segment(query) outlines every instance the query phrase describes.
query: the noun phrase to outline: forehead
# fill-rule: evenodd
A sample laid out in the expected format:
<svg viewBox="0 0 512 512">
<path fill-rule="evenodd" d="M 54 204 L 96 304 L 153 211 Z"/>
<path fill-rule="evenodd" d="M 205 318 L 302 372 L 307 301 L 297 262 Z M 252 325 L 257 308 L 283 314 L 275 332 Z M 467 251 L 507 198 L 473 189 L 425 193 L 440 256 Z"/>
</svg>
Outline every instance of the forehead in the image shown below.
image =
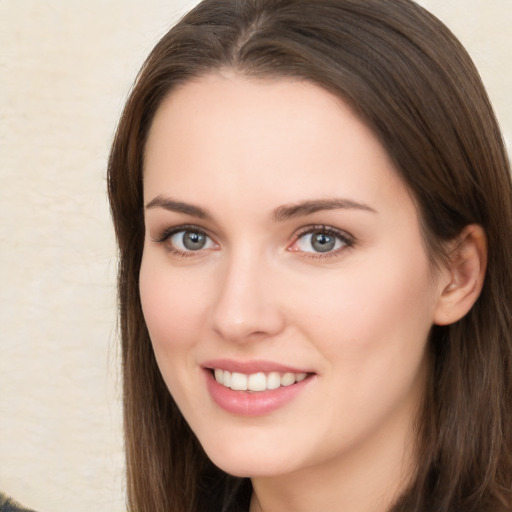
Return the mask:
<svg viewBox="0 0 512 512">
<path fill-rule="evenodd" d="M 181 194 L 187 201 L 193 198 L 208 202 L 215 196 L 226 203 L 229 198 L 257 198 L 261 205 L 271 199 L 285 203 L 316 197 L 340 195 L 379 204 L 386 189 L 391 195 L 405 191 L 385 150 L 369 128 L 339 98 L 310 82 L 287 79 L 251 79 L 227 73 L 212 73 L 177 88 L 166 97 L 154 118 L 146 147 L 144 165 L 144 193 L 146 202 L 159 194 Z"/>
</svg>

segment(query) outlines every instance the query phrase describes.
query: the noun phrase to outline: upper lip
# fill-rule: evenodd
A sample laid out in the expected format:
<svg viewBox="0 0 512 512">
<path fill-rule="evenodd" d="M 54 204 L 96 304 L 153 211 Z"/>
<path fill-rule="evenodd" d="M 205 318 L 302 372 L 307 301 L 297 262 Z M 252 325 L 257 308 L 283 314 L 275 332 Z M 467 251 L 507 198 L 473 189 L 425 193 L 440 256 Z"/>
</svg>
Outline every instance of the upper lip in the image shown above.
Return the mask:
<svg viewBox="0 0 512 512">
<path fill-rule="evenodd" d="M 228 359 L 216 359 L 204 362 L 201 366 L 207 369 L 219 369 L 246 374 L 252 374 L 261 372 L 266 373 L 274 372 L 285 373 L 313 373 L 304 369 L 286 365 L 272 361 L 262 360 L 239 361 Z"/>
</svg>

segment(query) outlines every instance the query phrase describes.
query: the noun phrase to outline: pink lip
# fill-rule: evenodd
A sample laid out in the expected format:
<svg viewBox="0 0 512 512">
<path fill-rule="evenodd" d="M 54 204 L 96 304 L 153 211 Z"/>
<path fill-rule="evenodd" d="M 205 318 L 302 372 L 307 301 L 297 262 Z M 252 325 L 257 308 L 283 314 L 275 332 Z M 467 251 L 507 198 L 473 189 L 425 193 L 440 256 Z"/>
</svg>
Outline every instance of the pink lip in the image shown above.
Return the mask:
<svg viewBox="0 0 512 512">
<path fill-rule="evenodd" d="M 227 359 L 216 359 L 207 361 L 201 365 L 203 368 L 212 369 L 221 369 L 233 372 L 237 372 L 245 374 L 251 374 L 261 372 L 267 373 L 271 372 L 290 373 L 313 373 L 306 369 L 301 369 L 292 367 L 269 361 L 262 360 L 244 361 L 238 361 Z"/>
<path fill-rule="evenodd" d="M 228 412 L 235 415 L 251 417 L 265 415 L 285 406 L 290 402 L 308 386 L 313 381 L 313 376 L 309 375 L 306 379 L 293 385 L 281 387 L 276 389 L 257 392 L 241 391 L 235 391 L 220 384 L 216 381 L 211 370 L 207 366 L 204 370 L 207 388 L 214 402 L 223 409 Z M 276 370 L 274 364 L 271 370 L 262 370 L 261 364 L 258 366 L 259 371 L 290 371 L 289 369 L 285 370 Z M 256 373 L 253 371 L 241 371 L 241 367 L 237 366 L 238 371 L 242 373 Z M 215 368 L 219 368 L 228 369 L 225 365 L 216 365 Z"/>
</svg>

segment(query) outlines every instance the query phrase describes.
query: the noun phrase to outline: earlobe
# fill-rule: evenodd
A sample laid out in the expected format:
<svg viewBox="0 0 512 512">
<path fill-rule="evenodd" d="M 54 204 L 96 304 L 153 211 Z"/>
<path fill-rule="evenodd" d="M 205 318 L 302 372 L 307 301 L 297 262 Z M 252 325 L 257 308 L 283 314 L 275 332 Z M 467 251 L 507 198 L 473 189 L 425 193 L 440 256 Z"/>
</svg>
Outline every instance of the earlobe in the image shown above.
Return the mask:
<svg viewBox="0 0 512 512">
<path fill-rule="evenodd" d="M 485 233 L 481 225 L 467 225 L 454 242 L 454 247 L 450 252 L 447 267 L 449 278 L 449 283 L 443 285 L 435 312 L 434 323 L 438 325 L 446 325 L 454 323 L 463 317 L 471 308 L 479 296 L 483 286 L 487 262 L 487 241 Z"/>
</svg>

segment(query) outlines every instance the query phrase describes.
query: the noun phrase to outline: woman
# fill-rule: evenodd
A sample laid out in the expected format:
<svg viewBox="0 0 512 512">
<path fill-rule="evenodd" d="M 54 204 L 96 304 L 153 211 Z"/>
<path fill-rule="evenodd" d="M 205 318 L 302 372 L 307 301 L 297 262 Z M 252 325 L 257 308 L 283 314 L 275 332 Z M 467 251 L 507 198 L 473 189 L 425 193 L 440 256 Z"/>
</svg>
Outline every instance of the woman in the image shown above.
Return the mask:
<svg viewBox="0 0 512 512">
<path fill-rule="evenodd" d="M 438 20 L 410 0 L 204 0 L 163 37 L 144 64 L 121 118 L 109 161 L 109 193 L 120 253 L 119 294 L 122 338 L 129 510 L 372 511 L 512 511 L 511 403 L 512 208 L 509 166 L 499 130 L 478 74 L 463 48 Z"/>
</svg>

